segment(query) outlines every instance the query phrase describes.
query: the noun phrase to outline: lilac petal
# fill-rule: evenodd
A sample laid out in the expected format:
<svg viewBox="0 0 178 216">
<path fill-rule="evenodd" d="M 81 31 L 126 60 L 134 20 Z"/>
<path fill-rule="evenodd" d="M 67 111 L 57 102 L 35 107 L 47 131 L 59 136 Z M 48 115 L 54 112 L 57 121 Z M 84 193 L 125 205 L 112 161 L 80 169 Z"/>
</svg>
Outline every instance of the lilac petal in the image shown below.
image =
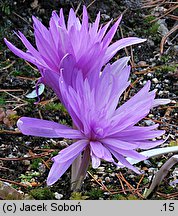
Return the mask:
<svg viewBox="0 0 178 216">
<path fill-rule="evenodd" d="M 162 144 L 166 141 L 164 140 L 151 141 L 147 140 L 139 140 L 141 141 L 136 141 L 133 143 L 137 144 L 139 149 L 150 149 Z"/>
<path fill-rule="evenodd" d="M 123 165 L 132 170 L 138 174 L 141 174 L 139 170 L 135 167 L 130 164 L 122 155 L 117 152 L 113 150 L 111 150 L 111 152 L 118 161 L 119 162 Z"/>
<path fill-rule="evenodd" d="M 143 133 L 151 131 L 157 128 L 158 128 L 159 124 L 153 124 L 155 125 L 141 127 L 139 126 L 135 126 L 129 127 L 126 129 L 122 131 L 117 135 L 120 137 L 125 137 L 130 136 L 139 135 Z"/>
<path fill-rule="evenodd" d="M 62 59 L 60 63 L 60 67 L 63 72 L 62 74 L 66 84 L 72 86 L 73 86 L 72 83 L 73 80 L 75 80 L 76 74 L 74 74 L 74 72 L 76 64 L 76 60 L 74 56 L 70 54 L 66 54 L 68 55 L 65 55 Z"/>
<path fill-rule="evenodd" d="M 118 153 L 124 156 L 126 156 L 132 158 L 137 159 L 141 161 L 147 159 L 147 157 L 146 157 L 134 150 L 129 150 L 119 149 L 118 147 L 114 146 L 108 146 L 108 148 L 113 150 Z"/>
<path fill-rule="evenodd" d="M 70 53 L 70 54 L 74 55 L 73 43 L 72 42 L 71 43 L 72 39 L 71 37 L 74 35 L 71 36 L 64 29 L 59 26 L 58 29 L 58 34 L 59 38 L 58 47 L 57 51 L 61 53 L 59 56 L 63 57 L 64 56 Z M 73 28 L 74 27 L 70 28 L 73 29 Z"/>
<path fill-rule="evenodd" d="M 67 86 L 63 78 L 63 76 L 62 72 L 59 81 L 59 86 L 62 100 L 69 113 L 70 114 L 75 125 L 75 126 L 81 130 L 83 129 L 81 120 L 81 116 L 80 114 L 81 112 L 79 106 L 81 106 L 79 101 L 80 100 L 76 101 L 76 97 L 79 97 L 80 94 L 78 94 L 74 93 L 74 95 L 70 95 L 68 91 L 69 91 Z M 70 103 L 68 102 L 69 100 L 70 102 Z M 77 102 L 77 104 L 75 103 Z M 78 85 L 79 87 L 79 84 Z"/>
<path fill-rule="evenodd" d="M 76 26 L 74 27 L 78 30 L 80 30 L 81 26 L 79 19 L 77 18 L 75 13 L 73 9 L 71 7 L 69 14 L 67 25 L 67 28 L 69 32 L 72 26 Z"/>
<path fill-rule="evenodd" d="M 51 35 L 52 40 L 53 38 L 53 42 L 55 45 L 55 49 L 58 50 L 58 55 L 60 51 L 58 48 L 59 38 L 60 34 L 59 36 L 59 18 L 58 14 L 54 11 L 52 13 L 52 17 L 51 17 L 49 25 L 50 27 L 49 26 L 49 31 Z"/>
<path fill-rule="evenodd" d="M 39 28 L 36 28 L 35 26 L 35 30 L 34 34 L 35 34 L 36 45 L 44 60 L 50 68 L 54 70 L 54 71 L 58 71 L 58 62 L 60 62 L 59 56 L 58 55 L 55 50 L 55 45 L 49 34 L 44 37 L 42 32 L 40 32 Z M 50 42 L 50 43 L 48 42 L 49 40 Z"/>
<path fill-rule="evenodd" d="M 58 155 L 54 157 L 53 158 L 54 161 L 58 163 L 62 163 L 67 161 L 74 157 L 75 156 L 77 157 L 84 149 L 88 144 L 88 141 L 86 140 L 79 140 L 68 147 L 64 149 L 59 152 L 59 155 Z"/>
<path fill-rule="evenodd" d="M 95 88 L 96 90 L 95 89 L 95 94 L 96 106 L 100 108 L 101 109 L 107 104 L 108 104 L 109 99 L 113 96 L 111 94 L 114 86 L 113 84 L 115 80 L 114 81 L 114 76 L 110 75 L 112 74 L 106 73 L 102 76 L 101 75 L 99 82 Z M 103 95 L 105 95 L 104 99 L 103 96 Z"/>
<path fill-rule="evenodd" d="M 92 25 L 89 30 L 89 33 L 92 39 L 92 37 L 95 38 L 96 38 L 99 25 L 100 19 L 100 11 L 97 15 L 97 17 L 95 21 Z"/>
<path fill-rule="evenodd" d="M 84 28 L 84 29 L 88 30 L 88 15 L 86 6 L 83 6 L 82 20 L 82 28 Z"/>
<path fill-rule="evenodd" d="M 128 46 L 129 46 L 140 43 L 147 41 L 145 39 L 141 39 L 136 37 L 127 37 L 129 38 L 125 38 L 121 39 L 118 41 L 109 46 L 105 54 L 104 63 L 107 63 L 119 50 Z"/>
<path fill-rule="evenodd" d="M 98 158 L 95 154 L 91 153 L 92 164 L 92 168 L 96 169 L 100 166 L 101 162 L 100 158 Z"/>
<path fill-rule="evenodd" d="M 125 66 L 124 69 L 120 70 L 117 74 L 114 75 L 115 79 L 115 85 L 111 94 L 112 95 L 116 96 L 114 95 L 116 95 L 118 99 L 119 99 L 122 94 L 123 93 L 130 83 L 129 81 L 128 83 L 129 75 L 130 75 L 131 67 L 129 66 Z M 111 65 L 111 69 L 112 71 L 112 67 Z"/>
<path fill-rule="evenodd" d="M 28 52 L 33 56 L 40 62 L 45 66 L 47 66 L 46 64 L 41 57 L 40 53 L 35 49 L 23 34 L 19 31 L 18 34 L 19 32 L 19 36 L 17 33 L 17 35 L 25 46 L 27 48 L 27 52 Z"/>
<path fill-rule="evenodd" d="M 153 107 L 151 108 L 156 107 L 160 105 L 165 105 L 171 102 L 171 100 L 169 99 L 155 99 L 153 105 L 151 106 Z"/>
<path fill-rule="evenodd" d="M 155 95 L 155 91 L 149 92 L 148 93 L 149 81 L 138 93 L 121 106 L 115 111 L 115 115 L 111 118 L 112 125 L 113 127 L 108 135 L 108 136 L 112 135 L 112 136 L 117 133 L 118 135 L 118 132 L 123 130 L 134 125 L 147 115 L 149 113 L 151 106 L 153 103 Z M 134 114 L 137 113 L 137 115 Z M 139 109 L 139 113 L 138 111 Z"/>
<path fill-rule="evenodd" d="M 66 30 L 66 26 L 64 17 L 63 13 L 63 9 L 61 7 L 60 12 L 59 25 L 61 27 Z"/>
<path fill-rule="evenodd" d="M 92 71 L 95 66 L 96 62 L 96 60 L 98 57 L 102 49 L 101 44 L 102 43 L 97 42 L 96 44 L 92 46 L 88 51 L 87 49 L 85 53 L 83 53 L 83 54 L 78 61 L 77 65 L 79 69 L 80 68 L 81 68 L 85 78 L 86 76 L 89 72 L 90 71 Z M 87 55 L 87 59 L 86 57 Z M 99 74 L 99 71 L 98 72 Z"/>
<path fill-rule="evenodd" d="M 101 41 L 105 34 L 108 28 L 112 21 L 111 19 L 109 22 L 102 27 L 101 26 L 98 32 L 98 40 Z"/>
<path fill-rule="evenodd" d="M 41 55 L 45 61 L 50 67 L 55 69 L 58 70 L 57 66 L 58 66 L 57 64 L 59 61 L 58 53 L 56 49 L 55 43 L 52 37 L 50 32 L 38 19 L 33 16 L 32 18 L 34 23 L 34 33 L 35 37 L 36 45 Z"/>
<path fill-rule="evenodd" d="M 61 101 L 62 102 L 61 94 L 59 88 L 59 80 L 60 74 L 57 73 L 53 71 L 46 69 L 42 70 L 41 71 L 42 76 L 41 78 L 41 82 L 46 85 L 52 88 L 55 93 L 56 93 L 58 97 Z"/>
<path fill-rule="evenodd" d="M 104 154 L 104 148 L 105 148 L 100 142 L 94 141 L 96 142 L 91 141 L 90 144 L 91 150 L 94 154 L 95 156 L 99 158 L 103 158 Z"/>
<path fill-rule="evenodd" d="M 122 74 L 123 75 L 122 69 L 123 70 L 126 65 L 127 67 L 128 62 L 130 59 L 130 57 L 123 57 L 119 59 L 112 64 L 111 68 L 111 72 L 113 75 L 118 74 Z"/>
<path fill-rule="evenodd" d="M 54 161 L 54 162 L 49 174 L 47 182 L 48 185 L 50 185 L 56 182 L 64 173 L 73 162 L 79 155 L 84 149 L 87 145 L 88 144 L 87 141 L 83 140 L 79 140 L 78 142 L 74 143 L 70 146 L 65 149 L 60 151 L 60 153 L 56 156 L 51 159 Z"/>
<path fill-rule="evenodd" d="M 138 147 L 138 145 L 133 143 L 131 143 L 124 141 L 112 138 L 105 138 L 101 140 L 105 145 L 110 147 L 111 146 L 116 147 L 121 149 L 132 150 Z"/>
<path fill-rule="evenodd" d="M 41 34 L 43 38 L 47 38 L 49 34 L 49 33 L 48 29 L 44 26 L 40 20 L 39 20 L 34 16 L 32 16 L 32 18 L 34 25 L 34 29 L 38 29 L 38 30 Z"/>
<path fill-rule="evenodd" d="M 127 109 L 128 108 L 133 106 L 133 104 L 138 104 L 136 103 L 141 102 L 146 99 L 145 96 L 149 92 L 151 83 L 152 82 L 148 81 L 141 90 L 130 99 L 121 106 L 116 110 L 116 114 L 118 114 Z"/>
<path fill-rule="evenodd" d="M 103 45 L 106 47 L 109 45 L 117 30 L 119 24 L 120 24 L 122 17 L 122 15 L 121 15 L 116 22 L 111 28 L 105 36 L 103 40 Z"/>
<path fill-rule="evenodd" d="M 106 161 L 115 163 L 110 151 L 109 150 L 106 145 L 102 145 L 105 147 L 104 150 L 104 155 L 102 159 Z"/>
<path fill-rule="evenodd" d="M 68 169 L 75 159 L 75 157 L 74 157 L 69 160 L 63 163 L 54 162 L 52 166 L 48 175 L 47 181 L 47 185 L 49 186 L 55 183 L 66 171 Z"/>
<path fill-rule="evenodd" d="M 138 129 L 133 128 L 133 130 L 131 127 L 130 131 L 128 128 L 128 130 L 126 129 L 117 133 L 111 136 L 122 140 L 133 141 L 137 141 L 147 139 L 152 139 L 163 135 L 166 132 L 163 130 L 149 130 L 151 131 L 147 130 L 148 131 L 142 129 L 144 128 L 144 127 L 143 127 L 136 128 Z M 140 128 L 140 132 L 139 129 L 139 128 Z"/>
<path fill-rule="evenodd" d="M 30 62 L 39 67 L 43 67 L 43 65 L 42 65 L 40 61 L 39 63 L 35 57 L 34 57 L 29 53 L 24 52 L 17 48 L 5 38 L 4 39 L 4 40 L 9 49 L 16 55 L 19 57 L 24 59 Z"/>
<path fill-rule="evenodd" d="M 53 138 L 57 138 L 62 137 L 72 139 L 79 139 L 83 138 L 83 135 L 77 130 L 75 130 L 66 126 L 59 124 L 55 122 L 44 120 L 33 118 L 23 117 L 18 120 L 17 125 L 19 129 L 23 134 L 28 135 L 43 137 Z"/>
<path fill-rule="evenodd" d="M 137 152 L 138 151 L 132 150 L 126 150 L 120 149 L 118 152 L 123 155 L 127 157 L 134 158 L 132 159 L 137 159 L 141 161 L 145 160 L 148 158 L 144 156 Z"/>
</svg>

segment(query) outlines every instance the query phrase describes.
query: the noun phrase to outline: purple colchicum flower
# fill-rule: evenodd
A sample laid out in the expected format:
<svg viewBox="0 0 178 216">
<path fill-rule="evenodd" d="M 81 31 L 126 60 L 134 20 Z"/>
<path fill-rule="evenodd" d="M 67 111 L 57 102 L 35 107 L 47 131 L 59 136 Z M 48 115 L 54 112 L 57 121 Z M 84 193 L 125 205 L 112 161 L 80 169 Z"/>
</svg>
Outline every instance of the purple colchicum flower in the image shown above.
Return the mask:
<svg viewBox="0 0 178 216">
<path fill-rule="evenodd" d="M 144 39 L 140 39 L 136 37 L 130 37 L 121 39 L 110 45 L 111 42 L 116 32 L 122 16 L 118 19 L 112 27 L 107 31 L 111 21 L 103 26 L 99 26 L 100 18 L 100 14 L 99 12 L 94 23 L 90 24 L 88 21 L 88 15 L 85 5 L 83 8 L 83 14 L 82 23 L 71 8 L 66 26 L 62 8 L 60 11 L 60 16 L 55 12 L 53 12 L 49 24 L 49 29 L 44 26 L 37 18 L 33 17 L 34 27 L 34 35 L 37 49 L 33 47 L 24 35 L 19 31 L 17 35 L 20 39 L 27 49 L 28 51 L 24 52 L 16 47 L 6 39 L 4 39 L 7 46 L 13 53 L 37 66 L 41 74 L 40 82 L 44 83 L 52 88 L 61 100 L 61 97 L 58 86 L 58 80 L 64 59 L 66 58 L 68 54 L 72 55 L 76 63 L 76 68 L 82 71 L 84 79 L 96 71 L 100 71 L 103 65 L 104 65 L 121 49 L 131 45 L 140 43 L 145 41 Z M 69 76 L 67 70 L 65 76 Z M 71 85 L 71 82 L 66 84 Z"/>
<path fill-rule="evenodd" d="M 91 157 L 92 167 L 96 168 L 100 166 L 101 160 L 109 161 L 119 167 L 118 163 L 136 172 L 139 173 L 138 169 L 130 164 L 125 157 L 135 158 L 141 161 L 147 158 L 136 151 L 139 149 L 149 149 L 161 144 L 164 140 L 152 141 L 153 138 L 163 135 L 165 131 L 161 130 L 155 130 L 158 126 L 158 124 L 146 127 L 135 126 L 139 121 L 147 115 L 155 103 L 155 91 L 150 91 L 150 84 L 149 80 L 142 89 L 125 103 L 117 108 L 118 102 L 121 95 L 129 85 L 128 79 L 130 72 L 130 66 L 126 66 L 129 58 L 125 57 L 112 64 L 107 64 L 100 76 L 95 78 L 93 85 L 90 84 L 88 78 L 84 78 L 82 72 L 78 71 L 72 86 L 67 84 L 63 76 L 67 71 L 67 66 L 63 68 L 59 81 L 59 89 L 64 104 L 73 120 L 76 129 L 71 128 L 54 122 L 32 118 L 23 117 L 18 120 L 18 127 L 23 134 L 37 136 L 53 138 L 63 137 L 78 140 L 68 147 L 60 151 L 58 155 L 52 158 L 53 162 L 47 181 L 48 186 L 54 184 L 64 173 L 79 155 L 83 152 L 83 158 L 87 157 L 87 153 Z"/>
</svg>

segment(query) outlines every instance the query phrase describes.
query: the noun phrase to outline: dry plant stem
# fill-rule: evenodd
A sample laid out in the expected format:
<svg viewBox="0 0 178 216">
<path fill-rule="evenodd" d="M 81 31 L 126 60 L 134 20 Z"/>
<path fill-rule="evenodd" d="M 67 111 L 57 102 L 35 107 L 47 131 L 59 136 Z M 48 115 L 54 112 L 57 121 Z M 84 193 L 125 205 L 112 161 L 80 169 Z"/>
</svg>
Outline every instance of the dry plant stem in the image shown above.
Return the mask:
<svg viewBox="0 0 178 216">
<path fill-rule="evenodd" d="M 74 161 L 72 164 L 71 169 L 71 190 L 75 189 L 74 188 L 74 182 L 78 181 L 77 180 L 77 178 L 80 166 L 81 166 L 81 157 L 82 157 L 80 153 L 79 155 Z M 73 122 L 73 128 L 76 129 L 76 127 Z"/>
<path fill-rule="evenodd" d="M 83 154 L 83 156 L 82 158 L 80 154 L 80 165 L 81 166 L 77 167 L 77 171 L 75 181 L 71 182 L 71 190 L 75 191 L 79 191 L 81 188 L 82 183 L 84 179 L 86 176 L 87 171 L 90 161 L 90 152 L 89 148 L 86 148 Z"/>
<path fill-rule="evenodd" d="M 88 162 L 90 155 L 88 157 L 88 150 L 86 149 L 84 153 L 83 157 L 82 159 L 82 154 L 79 154 L 79 155 L 72 164 L 71 173 L 71 189 L 72 191 L 76 191 L 80 189 L 82 182 L 85 177 L 88 167 L 89 163 L 88 165 L 89 162 Z M 75 129 L 76 127 L 73 123 L 73 128 Z"/>
<path fill-rule="evenodd" d="M 73 184 L 77 181 L 77 177 L 80 165 L 81 165 L 81 161 L 82 157 L 81 159 L 81 153 L 74 161 L 72 164 L 71 171 L 71 190 L 73 190 Z"/>
<path fill-rule="evenodd" d="M 146 198 L 152 194 L 154 190 L 158 187 L 161 182 L 166 176 L 173 165 L 174 166 L 177 162 L 178 164 L 178 155 L 175 155 L 173 156 L 167 161 L 166 162 L 155 175 L 155 176 L 150 187 L 147 192 L 146 191 L 145 198 Z"/>
<path fill-rule="evenodd" d="M 163 54 L 163 51 L 164 45 L 168 37 L 174 32 L 178 30 L 178 25 L 175 26 L 162 38 L 160 46 L 160 53 Z"/>
<path fill-rule="evenodd" d="M 7 179 L 1 178 L 0 177 L 0 181 L 4 182 L 8 182 L 8 183 L 20 186 L 25 187 L 29 187 L 27 185 L 13 181 Z"/>
</svg>

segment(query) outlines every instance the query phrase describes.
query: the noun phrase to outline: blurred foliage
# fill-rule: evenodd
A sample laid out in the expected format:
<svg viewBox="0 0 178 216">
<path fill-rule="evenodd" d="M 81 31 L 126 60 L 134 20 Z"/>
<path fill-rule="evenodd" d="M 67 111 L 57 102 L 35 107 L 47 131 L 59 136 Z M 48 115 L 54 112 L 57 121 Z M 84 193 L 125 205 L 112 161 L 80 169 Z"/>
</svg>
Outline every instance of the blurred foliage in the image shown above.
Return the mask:
<svg viewBox="0 0 178 216">
<path fill-rule="evenodd" d="M 0 1 L 0 8 L 1 12 L 5 14 L 6 15 L 10 15 L 11 14 L 11 10 L 13 5 L 13 1 L 11 0 L 3 0 L 5 1 L 1 0 Z"/>
<path fill-rule="evenodd" d="M 29 194 L 33 197 L 35 198 L 33 199 L 40 200 L 54 200 L 55 198 L 55 196 L 53 192 L 51 192 L 49 188 L 39 188 L 31 190 Z"/>
<path fill-rule="evenodd" d="M 85 200 L 89 197 L 87 196 L 83 196 L 82 193 L 78 192 L 73 192 L 71 195 L 70 200 Z"/>
<path fill-rule="evenodd" d="M 103 190 L 96 188 L 92 188 L 91 191 L 90 191 L 85 195 L 90 196 L 88 197 L 92 200 L 95 200 L 103 197 L 103 192 L 104 194 Z"/>
</svg>

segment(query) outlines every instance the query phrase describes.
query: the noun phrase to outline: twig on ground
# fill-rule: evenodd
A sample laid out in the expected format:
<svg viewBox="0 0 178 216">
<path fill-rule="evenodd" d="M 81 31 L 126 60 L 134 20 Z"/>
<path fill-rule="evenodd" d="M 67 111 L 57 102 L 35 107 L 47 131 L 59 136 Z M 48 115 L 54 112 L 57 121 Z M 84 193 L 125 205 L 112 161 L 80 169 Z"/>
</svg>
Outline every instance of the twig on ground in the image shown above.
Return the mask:
<svg viewBox="0 0 178 216">
<path fill-rule="evenodd" d="M 1 70 L 5 70 L 11 67 L 12 65 L 13 67 L 13 65 L 16 61 L 15 60 L 13 61 L 8 65 L 2 68 L 1 69 Z"/>
<path fill-rule="evenodd" d="M 138 190 L 141 183 L 144 178 L 145 175 L 143 174 L 138 183 L 136 189 Z"/>
<path fill-rule="evenodd" d="M 0 178 L 0 181 L 5 182 L 6 182 L 17 185 L 22 187 L 26 187 L 27 188 L 29 186 L 22 183 L 19 183 L 14 181 L 2 178 Z"/>
<path fill-rule="evenodd" d="M 23 92 L 25 90 L 21 89 L 0 89 L 0 92 Z"/>
<path fill-rule="evenodd" d="M 87 173 L 91 176 L 94 181 L 100 185 L 102 189 L 110 193 L 111 195 L 112 193 L 102 182 L 100 183 L 88 170 Z"/>
<path fill-rule="evenodd" d="M 164 17 L 170 13 L 178 8 L 178 5 L 177 5 L 173 7 L 168 9 L 165 13 L 158 17 L 153 20 L 150 21 L 150 23 L 156 22 L 158 20 Z"/>
<path fill-rule="evenodd" d="M 127 98 L 131 89 L 134 88 L 134 85 L 143 78 L 141 77 L 142 78 L 137 78 L 134 82 L 129 85 L 131 86 L 129 86 L 127 91 L 125 91 L 123 100 L 125 101 Z"/>
<path fill-rule="evenodd" d="M 127 194 L 121 179 L 119 175 L 117 174 L 116 173 L 117 178 L 118 178 L 121 185 L 122 190 L 125 195 Z"/>
<path fill-rule="evenodd" d="M 133 187 L 124 177 L 120 171 L 120 176 L 122 180 L 126 183 L 127 187 L 130 188 L 130 192 L 134 195 L 136 194 L 141 198 L 143 199 L 144 198 L 138 191 L 138 190 Z"/>
<path fill-rule="evenodd" d="M 34 71 L 38 71 L 38 72 L 40 71 L 29 63 L 30 62 L 25 61 L 26 64 L 31 67 Z"/>
<path fill-rule="evenodd" d="M 33 28 L 33 26 L 25 19 L 21 16 L 15 12 L 13 11 L 12 13 L 21 19 L 30 26 L 30 28 L 34 29 Z"/>
<path fill-rule="evenodd" d="M 178 30 L 178 25 L 174 26 L 162 39 L 160 45 L 160 53 L 163 54 L 164 45 L 167 39 L 171 34 L 177 30 Z"/>
<path fill-rule="evenodd" d="M 39 158 L 45 157 L 50 155 L 50 152 L 47 152 L 43 153 L 35 155 L 35 154 L 32 156 L 26 157 L 12 158 L 0 158 L 0 160 L 5 161 L 16 161 L 29 160 Z"/>
<path fill-rule="evenodd" d="M 11 134 L 15 135 L 22 134 L 20 131 L 16 131 L 6 130 L 0 130 L 0 134 Z"/>
</svg>

